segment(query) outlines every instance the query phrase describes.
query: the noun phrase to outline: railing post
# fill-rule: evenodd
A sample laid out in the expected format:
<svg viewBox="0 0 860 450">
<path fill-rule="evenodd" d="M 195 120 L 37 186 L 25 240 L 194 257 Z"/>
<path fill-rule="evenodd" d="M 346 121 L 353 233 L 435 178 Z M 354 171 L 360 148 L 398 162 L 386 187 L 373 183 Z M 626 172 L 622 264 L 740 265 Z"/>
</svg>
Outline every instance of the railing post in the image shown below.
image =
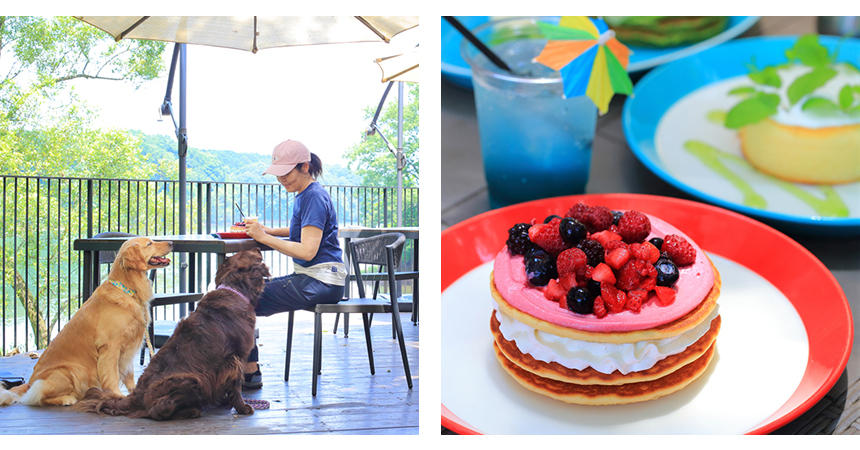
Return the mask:
<svg viewBox="0 0 860 450">
<path fill-rule="evenodd" d="M 90 238 L 93 236 L 93 205 L 92 200 L 93 194 L 93 180 L 88 178 L 87 183 L 87 237 Z"/>
<path fill-rule="evenodd" d="M 387 220 L 388 212 L 388 206 L 387 208 L 388 200 L 388 188 L 383 188 L 383 227 L 387 227 L 388 225 L 388 218 Z"/>
</svg>

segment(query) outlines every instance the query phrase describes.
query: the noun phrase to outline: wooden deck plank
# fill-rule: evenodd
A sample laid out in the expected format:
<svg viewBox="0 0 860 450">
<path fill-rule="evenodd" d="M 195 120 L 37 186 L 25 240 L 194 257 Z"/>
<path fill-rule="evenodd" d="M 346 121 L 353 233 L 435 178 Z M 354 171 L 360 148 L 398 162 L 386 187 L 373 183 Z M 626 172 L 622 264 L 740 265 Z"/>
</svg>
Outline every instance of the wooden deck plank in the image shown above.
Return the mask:
<svg viewBox="0 0 860 450">
<path fill-rule="evenodd" d="M 270 402 L 270 409 L 257 411 L 251 416 L 241 416 L 225 408 L 205 410 L 201 418 L 166 422 L 94 415 L 60 407 L 31 407 L 20 405 L 0 408 L 0 434 L 294 434 L 299 433 L 322 434 L 418 434 L 419 366 L 418 361 L 419 327 L 412 324 L 407 313 L 401 314 L 414 389 L 408 390 L 397 341 L 392 339 L 390 318 L 377 315 L 371 328 L 376 375 L 370 374 L 361 320 L 353 318 L 348 339 L 343 337 L 341 324 L 338 334 L 332 334 L 333 315 L 324 316 L 323 363 L 316 399 L 310 395 L 313 331 L 312 314 L 300 312 L 296 314 L 290 381 L 285 383 L 283 377 L 287 321 L 285 314 L 258 319 L 260 358 L 264 387 L 258 391 L 250 391 L 243 394 L 250 399 L 264 399 Z M 0 374 L 28 378 L 36 361 L 22 355 L 0 359 Z M 138 377 L 144 368 L 138 366 L 135 373 Z"/>
</svg>

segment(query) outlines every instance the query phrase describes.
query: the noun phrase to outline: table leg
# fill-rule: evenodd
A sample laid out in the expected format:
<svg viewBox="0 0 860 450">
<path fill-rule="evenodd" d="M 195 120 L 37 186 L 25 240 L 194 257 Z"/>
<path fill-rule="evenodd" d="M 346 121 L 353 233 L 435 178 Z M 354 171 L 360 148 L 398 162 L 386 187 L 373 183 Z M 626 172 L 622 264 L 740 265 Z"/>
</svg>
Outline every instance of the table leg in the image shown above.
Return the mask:
<svg viewBox="0 0 860 450">
<path fill-rule="evenodd" d="M 417 324 L 419 317 L 419 276 L 416 276 L 413 282 L 413 301 L 412 320 L 414 324 Z M 414 239 L 414 247 L 413 270 L 417 273 L 419 273 L 419 239 Z"/>
<path fill-rule="evenodd" d="M 196 270 L 197 266 L 196 262 L 196 258 L 194 254 L 190 254 L 188 269 L 188 288 L 187 292 L 196 292 Z M 194 310 L 194 303 L 190 301 L 187 305 L 188 311 L 193 312 Z"/>
<path fill-rule="evenodd" d="M 83 251 L 83 282 L 82 297 L 85 302 L 91 294 L 93 290 L 92 281 L 92 266 L 93 252 L 89 251 Z"/>
</svg>

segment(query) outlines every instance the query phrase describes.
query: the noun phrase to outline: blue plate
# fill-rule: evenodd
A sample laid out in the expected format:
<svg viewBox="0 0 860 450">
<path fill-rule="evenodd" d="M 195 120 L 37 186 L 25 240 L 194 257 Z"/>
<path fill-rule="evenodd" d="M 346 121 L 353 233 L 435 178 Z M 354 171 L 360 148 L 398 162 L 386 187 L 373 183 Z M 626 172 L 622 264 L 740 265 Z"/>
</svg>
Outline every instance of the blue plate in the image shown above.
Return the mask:
<svg viewBox="0 0 860 450">
<path fill-rule="evenodd" d="M 784 51 L 794 45 L 797 36 L 781 37 L 761 37 L 736 40 L 661 67 L 645 75 L 636 85 L 632 96 L 625 101 L 622 117 L 623 128 L 628 143 L 636 157 L 655 174 L 677 188 L 711 203 L 762 219 L 786 231 L 808 234 L 854 236 L 860 235 L 860 217 L 840 218 L 787 214 L 751 207 L 704 192 L 681 181 L 669 172 L 656 151 L 655 140 L 658 123 L 671 106 L 688 94 L 707 85 L 747 73 L 746 65 L 754 57 L 758 67 L 786 62 Z M 837 59 L 857 64 L 860 59 L 860 40 L 821 36 L 820 42 L 830 49 L 839 48 Z M 842 199 L 852 207 L 856 216 L 857 198 Z"/>
<path fill-rule="evenodd" d="M 632 52 L 628 68 L 629 72 L 641 71 L 685 57 L 715 46 L 738 36 L 751 27 L 758 21 L 759 17 L 753 16 L 732 16 L 725 31 L 706 40 L 690 45 L 658 49 L 630 46 Z M 463 37 L 446 21 L 441 18 L 441 70 L 446 79 L 456 84 L 471 89 L 471 71 L 468 65 L 462 58 L 460 51 L 460 43 Z M 488 16 L 464 16 L 457 17 L 466 28 L 473 29 L 489 20 Z"/>
</svg>

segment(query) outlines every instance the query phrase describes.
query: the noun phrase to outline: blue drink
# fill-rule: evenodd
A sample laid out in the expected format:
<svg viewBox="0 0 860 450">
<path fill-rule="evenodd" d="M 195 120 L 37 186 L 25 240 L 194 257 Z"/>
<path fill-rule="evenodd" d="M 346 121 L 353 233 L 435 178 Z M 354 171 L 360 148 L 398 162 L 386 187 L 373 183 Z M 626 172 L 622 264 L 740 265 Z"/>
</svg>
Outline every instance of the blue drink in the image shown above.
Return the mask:
<svg viewBox="0 0 860 450">
<path fill-rule="evenodd" d="M 514 75 L 499 69 L 474 47 L 464 41 L 462 48 L 464 58 L 472 68 L 474 92 L 485 174 L 492 208 L 524 201 L 553 196 L 583 193 L 588 179 L 592 143 L 595 131 L 597 110 L 588 97 L 564 98 L 561 78 L 557 72 L 532 61 L 540 52 L 546 41 L 537 37 L 533 19 L 508 19 L 485 24 L 475 29 L 475 34 L 513 69 Z"/>
</svg>

